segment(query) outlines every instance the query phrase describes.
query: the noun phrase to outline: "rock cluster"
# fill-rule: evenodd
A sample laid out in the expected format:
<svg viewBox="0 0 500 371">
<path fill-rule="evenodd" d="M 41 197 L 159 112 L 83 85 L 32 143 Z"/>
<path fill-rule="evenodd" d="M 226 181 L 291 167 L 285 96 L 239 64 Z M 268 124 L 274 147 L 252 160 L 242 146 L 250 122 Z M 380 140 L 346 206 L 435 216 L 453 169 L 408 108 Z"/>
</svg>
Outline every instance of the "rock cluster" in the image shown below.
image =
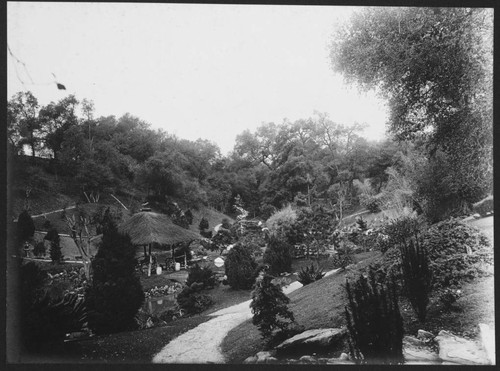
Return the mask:
<svg viewBox="0 0 500 371">
<path fill-rule="evenodd" d="M 440 331 L 437 336 L 424 330 L 419 330 L 416 337 L 406 335 L 403 339 L 403 353 L 406 365 L 495 365 L 495 343 L 494 332 L 486 324 L 479 324 L 479 341 L 469 340 L 455 335 L 445 330 Z M 346 329 L 329 328 L 331 329 L 320 329 L 308 330 L 285 341 L 272 350 L 258 353 L 254 356 L 247 358 L 243 363 L 274 364 L 354 364 L 347 354 L 343 353 L 337 358 L 320 357 L 315 354 L 303 354 L 314 349 L 320 351 L 328 348 L 333 349 L 348 335 Z M 301 356 L 297 356 L 301 351 L 303 352 Z M 296 354 L 291 358 L 290 353 Z"/>
</svg>

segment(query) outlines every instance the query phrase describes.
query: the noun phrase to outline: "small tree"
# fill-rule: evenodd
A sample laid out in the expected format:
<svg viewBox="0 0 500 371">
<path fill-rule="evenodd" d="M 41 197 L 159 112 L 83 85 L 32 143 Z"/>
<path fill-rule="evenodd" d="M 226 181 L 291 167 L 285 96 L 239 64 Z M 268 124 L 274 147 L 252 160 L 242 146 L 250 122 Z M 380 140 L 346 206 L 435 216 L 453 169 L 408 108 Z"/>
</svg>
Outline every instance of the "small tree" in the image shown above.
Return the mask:
<svg viewBox="0 0 500 371">
<path fill-rule="evenodd" d="M 256 274 L 257 264 L 251 255 L 249 251 L 242 246 L 238 244 L 230 250 L 225 263 L 225 270 L 227 277 L 228 284 L 234 289 L 250 289 L 255 282 Z"/>
<path fill-rule="evenodd" d="M 89 327 L 97 333 L 111 333 L 135 328 L 136 324 L 134 318 L 142 304 L 144 300 L 144 295 L 139 278 L 135 273 L 135 248 L 132 244 L 129 237 L 118 232 L 115 223 L 111 221 L 104 227 L 102 241 L 97 254 L 92 262 L 93 278 L 85 293 L 87 305 L 92 314 L 89 318 Z"/>
<path fill-rule="evenodd" d="M 18 217 L 17 227 L 17 231 L 18 241 L 21 243 L 33 237 L 35 230 L 35 226 L 33 220 L 26 209 Z"/>
<path fill-rule="evenodd" d="M 216 278 L 215 274 L 210 267 L 201 267 L 196 263 L 189 271 L 188 277 L 186 283 L 187 286 L 191 286 L 194 283 L 201 283 L 203 288 L 211 288 L 215 287 L 216 283 Z"/>
<path fill-rule="evenodd" d="M 286 331 L 290 324 L 294 322 L 294 315 L 287 307 L 290 300 L 283 292 L 281 287 L 275 285 L 271 282 L 273 277 L 264 273 L 257 280 L 252 295 L 252 301 L 250 305 L 253 316 L 252 323 L 257 326 L 263 338 L 268 341 L 272 340 L 274 330 Z"/>
<path fill-rule="evenodd" d="M 266 250 L 263 259 L 264 263 L 268 264 L 270 268 L 270 272 L 273 274 L 279 274 L 285 272 L 291 272 L 292 266 L 292 249 L 290 245 L 274 236 L 271 236 Z"/>
<path fill-rule="evenodd" d="M 50 250 L 50 256 L 53 263 L 55 263 L 60 262 L 63 256 L 61 251 L 60 242 L 60 238 L 58 233 L 56 229 L 54 228 L 53 228 L 46 234 L 45 239 L 50 241 L 51 245 Z"/>
<path fill-rule="evenodd" d="M 201 221 L 200 219 L 199 228 L 200 232 L 204 232 L 205 230 L 209 228 L 209 224 L 208 220 L 204 217 L 202 217 Z"/>
<path fill-rule="evenodd" d="M 193 215 L 191 209 L 188 209 L 184 214 L 185 217 L 189 225 L 192 225 L 194 216 Z M 207 227 L 208 229 L 208 226 Z"/>
<path fill-rule="evenodd" d="M 403 361 L 402 347 L 403 331 L 403 323 L 398 304 L 394 281 L 389 285 L 378 282 L 373 268 L 369 267 L 368 277 L 361 276 L 352 286 L 346 280 L 346 288 L 348 299 L 348 307 L 344 308 L 351 340 L 350 345 L 351 356 L 360 363 L 366 364 L 371 363 L 397 364 Z"/>
</svg>

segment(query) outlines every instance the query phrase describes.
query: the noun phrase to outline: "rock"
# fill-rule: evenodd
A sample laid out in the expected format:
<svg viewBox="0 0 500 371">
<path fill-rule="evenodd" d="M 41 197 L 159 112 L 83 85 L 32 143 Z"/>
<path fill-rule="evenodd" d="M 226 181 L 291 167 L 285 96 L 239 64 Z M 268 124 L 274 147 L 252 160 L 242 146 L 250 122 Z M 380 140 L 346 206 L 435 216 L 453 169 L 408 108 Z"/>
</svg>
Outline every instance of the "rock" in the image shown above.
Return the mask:
<svg viewBox="0 0 500 371">
<path fill-rule="evenodd" d="M 493 330 L 491 330 L 489 326 L 485 324 L 479 324 L 479 335 L 482 345 L 482 346 L 486 353 L 486 355 L 491 364 L 494 365 L 496 361 L 495 344 L 495 334 Z"/>
<path fill-rule="evenodd" d="M 466 365 L 488 365 L 490 362 L 484 350 L 476 343 L 452 334 L 444 330 L 442 330 L 435 339 L 439 347 L 439 356 L 443 362 L 451 362 Z"/>
<path fill-rule="evenodd" d="M 303 355 L 299 360 L 299 361 L 307 363 L 316 363 L 317 359 L 312 356 L 308 355 Z"/>
<path fill-rule="evenodd" d="M 256 359 L 254 363 L 260 363 L 258 364 L 265 363 L 276 363 L 277 361 L 278 360 L 274 357 L 275 353 L 274 351 L 262 351 L 258 353 L 255 356 Z"/>
<path fill-rule="evenodd" d="M 248 364 L 252 364 L 257 362 L 257 358 L 256 356 L 252 356 L 245 359 L 243 363 Z"/>
<path fill-rule="evenodd" d="M 329 347 L 333 344 L 341 339 L 346 333 L 346 329 L 331 328 L 329 329 L 314 329 L 305 331 L 286 340 L 277 346 L 276 349 L 279 352 L 284 352 L 299 348 L 303 349 L 308 348 L 320 348 Z"/>
<path fill-rule="evenodd" d="M 431 333 L 427 331 L 420 329 L 419 329 L 417 334 L 417 338 L 426 342 L 432 341 L 434 339 L 434 335 Z"/>
<path fill-rule="evenodd" d="M 349 355 L 345 353 L 341 353 L 340 358 L 339 356 L 339 360 L 350 360 L 350 359 Z"/>
<path fill-rule="evenodd" d="M 408 336 L 403 337 L 403 355 L 405 360 L 405 364 L 408 362 L 423 362 L 440 363 L 441 361 L 437 353 L 432 350 L 429 346 L 428 343 L 414 337 Z"/>
</svg>

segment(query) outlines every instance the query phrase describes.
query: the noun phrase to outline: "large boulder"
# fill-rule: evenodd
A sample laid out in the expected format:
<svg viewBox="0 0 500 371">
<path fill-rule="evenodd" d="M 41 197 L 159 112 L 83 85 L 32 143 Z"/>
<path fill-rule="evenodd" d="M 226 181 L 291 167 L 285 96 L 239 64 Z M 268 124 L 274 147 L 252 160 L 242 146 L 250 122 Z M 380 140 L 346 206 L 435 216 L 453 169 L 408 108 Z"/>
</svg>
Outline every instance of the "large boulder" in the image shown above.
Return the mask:
<svg viewBox="0 0 500 371">
<path fill-rule="evenodd" d="M 488 359 L 493 366 L 496 362 L 495 349 L 495 335 L 494 331 L 488 325 L 484 324 L 479 324 L 479 334 L 483 349 L 485 350 Z"/>
<path fill-rule="evenodd" d="M 411 336 L 405 336 L 403 339 L 403 355 L 405 360 L 405 364 L 409 363 L 414 364 L 440 364 L 441 361 L 437 353 L 430 347 L 428 342 Z"/>
<path fill-rule="evenodd" d="M 286 353 L 300 351 L 306 352 L 309 350 L 320 350 L 323 348 L 329 348 L 343 339 L 347 332 L 346 328 L 327 328 L 325 329 L 314 329 L 305 331 L 286 340 L 280 344 L 275 348 L 278 353 Z"/>
<path fill-rule="evenodd" d="M 435 339 L 439 347 L 439 356 L 443 362 L 457 363 L 463 365 L 488 365 L 490 362 L 485 351 L 481 345 L 473 341 L 462 338 L 442 329 Z"/>
<path fill-rule="evenodd" d="M 249 357 L 243 362 L 246 364 L 261 364 L 278 363 L 278 360 L 274 357 L 275 353 L 274 351 L 262 351 L 253 356 Z"/>
</svg>

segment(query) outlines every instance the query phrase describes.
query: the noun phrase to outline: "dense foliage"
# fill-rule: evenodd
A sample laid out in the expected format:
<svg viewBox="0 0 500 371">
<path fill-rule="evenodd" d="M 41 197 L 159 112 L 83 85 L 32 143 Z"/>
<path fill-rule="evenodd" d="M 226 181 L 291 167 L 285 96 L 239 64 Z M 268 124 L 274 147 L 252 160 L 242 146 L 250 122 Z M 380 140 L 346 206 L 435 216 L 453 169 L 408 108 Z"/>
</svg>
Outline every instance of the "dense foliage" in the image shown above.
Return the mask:
<svg viewBox="0 0 500 371">
<path fill-rule="evenodd" d="M 50 242 L 50 255 L 52 262 L 56 263 L 60 262 L 63 256 L 62 253 L 60 243 L 60 237 L 56 229 L 52 228 L 53 229 L 49 230 L 44 239 L 49 240 Z"/>
<path fill-rule="evenodd" d="M 263 258 L 263 262 L 269 266 L 269 272 L 272 274 L 280 274 L 286 272 L 291 272 L 292 264 L 292 247 L 286 242 L 272 235 L 269 240 L 268 245 L 264 254 Z"/>
<path fill-rule="evenodd" d="M 92 281 L 86 290 L 85 295 L 87 306 L 93 313 L 89 318 L 89 327 L 97 333 L 109 333 L 133 329 L 136 325 L 134 318 L 142 304 L 144 300 L 144 293 L 139 278 L 135 272 L 135 248 L 130 241 L 129 237 L 118 232 L 114 222 L 109 222 L 104 229 L 102 240 L 98 252 L 92 262 L 93 276 Z"/>
<path fill-rule="evenodd" d="M 346 282 L 346 290 L 348 298 L 348 305 L 345 309 L 347 324 L 351 340 L 351 356 L 360 363 L 367 364 L 375 363 L 392 364 L 399 364 L 403 362 L 402 344 L 403 336 L 403 323 L 398 304 L 394 283 L 389 282 L 384 283 L 381 277 L 376 277 L 375 269 L 368 269 L 368 277 L 360 276 L 354 283 Z"/>
<path fill-rule="evenodd" d="M 268 341 L 273 337 L 273 331 L 285 331 L 294 321 L 294 314 L 286 307 L 290 300 L 282 291 L 281 287 L 275 285 L 271 282 L 274 277 L 264 274 L 257 279 L 252 295 L 252 301 L 250 305 L 253 314 L 252 323 L 257 326 L 263 338 Z"/>
<path fill-rule="evenodd" d="M 18 241 L 22 243 L 22 242 L 27 240 L 33 237 L 35 230 L 35 226 L 33 221 L 31 217 L 25 209 L 18 217 L 17 228 L 17 235 Z"/>
<path fill-rule="evenodd" d="M 200 313 L 211 306 L 213 303 L 213 299 L 208 295 L 201 292 L 205 287 L 202 282 L 194 282 L 190 285 L 187 285 L 177 296 L 177 302 L 180 308 L 187 314 L 195 314 Z"/>
<path fill-rule="evenodd" d="M 186 283 L 187 286 L 190 286 L 194 283 L 201 283 L 203 289 L 207 288 L 211 288 L 215 287 L 216 283 L 216 279 L 215 274 L 209 267 L 200 267 L 199 264 L 196 264 L 189 269 L 188 277 Z"/>
<path fill-rule="evenodd" d="M 257 269 L 258 265 L 253 258 L 248 250 L 240 244 L 236 244 L 230 251 L 225 262 L 225 272 L 227 277 L 227 281 L 230 287 L 234 289 L 249 289 L 253 286 L 257 273 L 258 275 Z"/>
</svg>

